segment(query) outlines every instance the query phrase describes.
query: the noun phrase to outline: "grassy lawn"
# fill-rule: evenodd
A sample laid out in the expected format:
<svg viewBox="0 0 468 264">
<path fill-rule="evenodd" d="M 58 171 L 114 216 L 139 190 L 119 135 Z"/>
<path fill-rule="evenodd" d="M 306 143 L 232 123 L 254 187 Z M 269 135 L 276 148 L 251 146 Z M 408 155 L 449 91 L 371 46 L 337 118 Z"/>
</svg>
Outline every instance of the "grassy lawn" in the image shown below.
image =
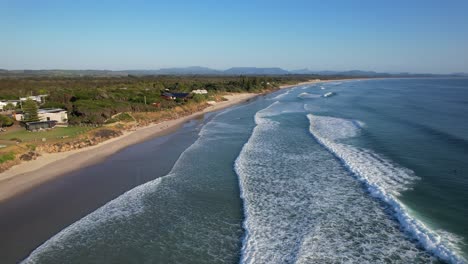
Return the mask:
<svg viewBox="0 0 468 264">
<path fill-rule="evenodd" d="M 18 139 L 24 142 L 37 141 L 41 141 L 43 137 L 49 140 L 64 138 L 72 138 L 77 136 L 81 134 L 95 128 L 85 127 L 57 127 L 50 130 L 38 132 L 30 132 L 24 129 L 10 132 L 2 133 L 0 135 L 0 140 L 14 140 Z"/>
</svg>

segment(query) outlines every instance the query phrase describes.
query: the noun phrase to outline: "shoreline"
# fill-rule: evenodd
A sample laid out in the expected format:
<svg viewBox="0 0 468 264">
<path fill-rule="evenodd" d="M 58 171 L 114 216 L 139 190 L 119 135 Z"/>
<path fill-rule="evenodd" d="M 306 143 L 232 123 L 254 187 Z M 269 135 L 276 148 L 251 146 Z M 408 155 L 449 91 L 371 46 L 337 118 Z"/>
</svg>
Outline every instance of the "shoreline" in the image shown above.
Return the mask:
<svg viewBox="0 0 468 264">
<path fill-rule="evenodd" d="M 342 78 L 340 79 L 335 79 L 323 80 L 319 79 L 302 82 L 296 84 L 292 84 L 284 85 L 280 86 L 279 89 L 284 89 L 291 88 L 297 86 L 310 84 L 325 83 L 333 82 L 350 81 L 356 81 L 374 79 L 388 79 L 386 78 Z"/>
<path fill-rule="evenodd" d="M 10 199 L 48 181 L 74 171 L 96 164 L 117 152 L 127 147 L 144 141 L 148 139 L 163 136 L 173 132 L 186 122 L 206 113 L 217 111 L 246 102 L 263 94 L 251 93 L 232 93 L 224 96 L 229 101 L 223 101 L 187 116 L 152 124 L 129 131 L 125 131 L 122 135 L 105 141 L 96 145 L 80 149 L 63 152 L 53 153 L 43 153 L 37 159 L 20 163 L 1 173 L 0 174 L 0 203 Z M 290 88 L 301 85 L 331 82 L 335 81 L 356 80 L 354 79 L 317 80 L 319 79 L 293 84 L 281 85 L 278 90 Z M 47 172 L 43 169 L 47 167 Z"/>
<path fill-rule="evenodd" d="M 35 160 L 25 162 L 15 165 L 6 171 L 0 173 L 0 203 L 8 200 L 37 186 L 62 175 L 84 168 L 97 163 L 103 160 L 109 156 L 127 147 L 144 141 L 150 138 L 154 138 L 169 134 L 177 129 L 186 122 L 206 113 L 217 111 L 242 103 L 246 102 L 260 95 L 253 93 L 241 93 L 222 96 L 229 100 L 219 102 L 202 110 L 186 116 L 142 127 L 139 127 L 131 131 L 125 131 L 123 135 L 110 139 L 96 145 L 80 149 L 56 153 L 44 153 Z M 43 169 L 47 166 L 47 171 Z"/>
</svg>

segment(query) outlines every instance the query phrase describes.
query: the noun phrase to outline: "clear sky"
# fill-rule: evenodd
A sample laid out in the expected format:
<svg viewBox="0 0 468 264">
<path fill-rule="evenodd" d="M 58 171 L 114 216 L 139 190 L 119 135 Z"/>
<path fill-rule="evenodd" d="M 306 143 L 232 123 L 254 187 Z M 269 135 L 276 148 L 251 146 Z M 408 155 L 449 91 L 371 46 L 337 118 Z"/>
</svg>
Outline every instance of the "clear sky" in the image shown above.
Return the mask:
<svg viewBox="0 0 468 264">
<path fill-rule="evenodd" d="M 317 1 L 272 0 L 228 1 L 184 1 L 174 0 L 160 1 L 42 0 L 0 0 L 0 68 L 11 69 L 156 69 L 163 67 L 202 66 L 223 69 L 235 66 L 280 67 L 291 69 L 308 68 L 314 70 L 349 70 L 353 69 L 398 72 L 431 72 L 435 73 L 468 72 L 468 0 L 420 1 L 416 0 L 394 1 L 367 0 Z"/>
</svg>

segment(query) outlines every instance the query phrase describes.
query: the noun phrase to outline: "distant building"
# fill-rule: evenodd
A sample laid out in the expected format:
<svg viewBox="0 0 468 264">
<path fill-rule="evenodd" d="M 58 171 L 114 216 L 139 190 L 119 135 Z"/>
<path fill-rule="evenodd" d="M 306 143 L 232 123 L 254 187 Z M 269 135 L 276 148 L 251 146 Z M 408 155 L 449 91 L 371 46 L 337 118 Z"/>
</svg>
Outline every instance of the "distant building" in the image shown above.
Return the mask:
<svg viewBox="0 0 468 264">
<path fill-rule="evenodd" d="M 19 101 L 15 100 L 4 100 L 0 101 L 0 110 L 4 110 L 5 106 L 9 105 L 7 104 L 11 104 L 15 107 L 16 107 Z"/>
<path fill-rule="evenodd" d="M 40 121 L 54 121 L 57 125 L 66 126 L 68 123 L 68 118 L 67 111 L 63 109 L 58 108 L 52 109 L 53 108 L 48 108 L 46 109 L 40 109 L 38 110 L 38 114 Z M 24 119 L 24 113 L 21 111 L 17 111 L 14 116 L 17 121 L 23 121 Z"/>
<path fill-rule="evenodd" d="M 31 96 L 25 97 L 21 97 L 20 100 L 21 101 L 23 102 L 29 99 L 30 99 L 37 102 L 37 103 L 41 104 L 45 102 L 45 98 L 49 95 L 38 95 L 36 96 Z"/>
<path fill-rule="evenodd" d="M 193 90 L 192 93 L 195 94 L 208 94 L 208 91 L 204 89 L 196 89 L 198 90 Z"/>
<path fill-rule="evenodd" d="M 184 99 L 185 100 L 189 98 L 190 94 L 191 93 L 174 93 L 164 92 L 163 94 L 162 92 L 162 97 L 163 97 L 168 100 L 174 100 L 178 98 L 180 99 Z"/>
</svg>

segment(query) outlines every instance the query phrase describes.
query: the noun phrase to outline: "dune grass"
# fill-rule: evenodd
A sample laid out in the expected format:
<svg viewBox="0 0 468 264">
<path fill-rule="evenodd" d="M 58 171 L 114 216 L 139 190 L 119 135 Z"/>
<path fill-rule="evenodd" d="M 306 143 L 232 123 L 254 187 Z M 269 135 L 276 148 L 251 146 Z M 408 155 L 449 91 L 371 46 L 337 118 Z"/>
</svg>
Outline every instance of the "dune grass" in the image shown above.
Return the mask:
<svg viewBox="0 0 468 264">
<path fill-rule="evenodd" d="M 13 131 L 0 134 L 0 140 L 8 140 L 26 142 L 36 141 L 40 141 L 44 138 L 47 140 L 65 138 L 72 138 L 95 128 L 85 127 L 74 126 L 70 127 L 56 127 L 52 129 L 38 132 L 31 132 L 24 129 L 24 130 Z"/>
</svg>

